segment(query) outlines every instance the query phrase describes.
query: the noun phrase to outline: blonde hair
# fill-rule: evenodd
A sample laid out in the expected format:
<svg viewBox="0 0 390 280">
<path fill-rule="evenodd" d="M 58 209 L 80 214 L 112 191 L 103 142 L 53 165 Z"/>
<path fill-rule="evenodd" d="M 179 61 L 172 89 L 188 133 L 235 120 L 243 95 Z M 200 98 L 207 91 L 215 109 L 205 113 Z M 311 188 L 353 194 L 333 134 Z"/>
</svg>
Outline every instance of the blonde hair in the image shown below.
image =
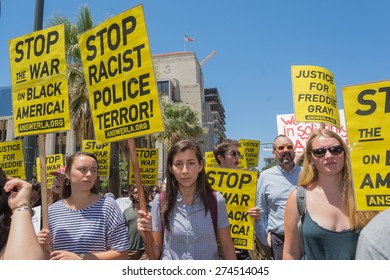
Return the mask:
<svg viewBox="0 0 390 280">
<path fill-rule="evenodd" d="M 355 192 L 354 191 L 352 176 L 351 161 L 348 147 L 339 134 L 327 129 L 318 129 L 311 134 L 307 142 L 306 149 L 305 149 L 303 165 L 300 175 L 298 185 L 306 187 L 318 179 L 318 175 L 316 167 L 311 163 L 312 159 L 312 155 L 311 153 L 313 142 L 320 137 L 336 139 L 344 149 L 344 167 L 342 171 L 343 191 L 343 200 L 346 206 L 350 225 L 352 229 L 359 231 L 379 212 L 375 211 L 357 211 L 356 206 Z"/>
</svg>

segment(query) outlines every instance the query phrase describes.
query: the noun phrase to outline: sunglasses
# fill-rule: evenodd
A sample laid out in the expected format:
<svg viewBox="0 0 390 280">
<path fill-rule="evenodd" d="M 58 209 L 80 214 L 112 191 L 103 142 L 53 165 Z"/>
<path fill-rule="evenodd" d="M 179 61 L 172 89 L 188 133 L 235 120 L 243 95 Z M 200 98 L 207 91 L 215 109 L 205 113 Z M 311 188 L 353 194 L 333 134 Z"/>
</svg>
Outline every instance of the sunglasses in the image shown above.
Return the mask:
<svg viewBox="0 0 390 280">
<path fill-rule="evenodd" d="M 344 152 L 344 150 L 343 146 L 339 145 L 335 146 L 334 146 L 327 148 L 322 148 L 312 149 L 311 152 L 313 155 L 314 156 L 318 158 L 324 157 L 327 151 L 328 151 L 333 155 L 339 155 Z"/>
<path fill-rule="evenodd" d="M 279 146 L 273 149 L 275 150 L 282 151 L 286 148 L 289 150 L 293 150 L 294 148 L 294 146 L 290 144 L 291 145 L 285 145 Z"/>
<path fill-rule="evenodd" d="M 240 157 L 241 155 L 242 154 L 238 151 L 231 151 L 226 154 L 233 156 L 231 157 Z"/>
</svg>

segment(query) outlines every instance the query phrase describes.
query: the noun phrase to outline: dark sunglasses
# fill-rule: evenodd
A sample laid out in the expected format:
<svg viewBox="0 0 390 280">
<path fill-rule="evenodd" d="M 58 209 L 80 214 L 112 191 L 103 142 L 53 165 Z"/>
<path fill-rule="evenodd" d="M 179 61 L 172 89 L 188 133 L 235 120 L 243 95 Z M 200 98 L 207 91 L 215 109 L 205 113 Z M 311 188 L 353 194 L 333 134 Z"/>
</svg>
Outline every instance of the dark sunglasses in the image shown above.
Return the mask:
<svg viewBox="0 0 390 280">
<path fill-rule="evenodd" d="M 339 145 L 335 146 L 334 146 L 327 148 L 322 148 L 312 149 L 311 153 L 316 157 L 319 158 L 324 157 L 327 151 L 328 151 L 333 155 L 339 155 L 344 152 L 344 150 L 343 146 Z"/>
<path fill-rule="evenodd" d="M 240 157 L 241 155 L 242 154 L 238 151 L 231 151 L 226 154 L 228 154 L 232 156 L 233 157 Z"/>
<path fill-rule="evenodd" d="M 294 148 L 294 146 L 292 145 L 282 145 L 284 146 L 279 146 L 275 148 L 275 150 L 282 151 L 286 148 L 289 150 L 293 150 Z"/>
</svg>

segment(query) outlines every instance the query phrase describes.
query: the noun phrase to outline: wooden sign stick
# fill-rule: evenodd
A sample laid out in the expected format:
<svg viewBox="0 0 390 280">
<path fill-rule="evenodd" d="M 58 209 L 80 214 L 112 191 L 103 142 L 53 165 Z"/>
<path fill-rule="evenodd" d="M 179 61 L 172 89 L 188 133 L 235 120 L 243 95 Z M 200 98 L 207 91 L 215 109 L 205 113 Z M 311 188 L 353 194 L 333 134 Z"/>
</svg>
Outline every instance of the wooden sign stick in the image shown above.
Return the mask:
<svg viewBox="0 0 390 280">
<path fill-rule="evenodd" d="M 128 141 L 129 146 L 131 163 L 133 168 L 133 171 L 137 189 L 140 209 L 141 210 L 147 213 L 147 209 L 145 195 L 143 186 L 140 174 L 140 171 L 137 156 L 135 142 L 133 138 L 129 138 Z M 145 232 L 145 238 L 144 242 L 145 248 L 146 253 L 149 259 L 152 260 L 156 259 L 154 254 L 153 247 L 153 237 L 152 232 Z"/>
</svg>

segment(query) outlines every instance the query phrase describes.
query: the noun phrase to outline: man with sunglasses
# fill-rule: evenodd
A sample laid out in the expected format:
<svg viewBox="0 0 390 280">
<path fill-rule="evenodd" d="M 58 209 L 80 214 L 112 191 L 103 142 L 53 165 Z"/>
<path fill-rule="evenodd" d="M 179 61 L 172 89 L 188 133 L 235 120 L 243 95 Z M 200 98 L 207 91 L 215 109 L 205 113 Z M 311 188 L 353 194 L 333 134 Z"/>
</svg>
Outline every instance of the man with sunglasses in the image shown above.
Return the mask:
<svg viewBox="0 0 390 280">
<path fill-rule="evenodd" d="M 288 197 L 291 191 L 297 187 L 301 167 L 294 162 L 298 162 L 295 158 L 294 146 L 291 139 L 284 135 L 278 135 L 273 142 L 273 155 L 276 162 L 275 166 L 264 171 L 260 175 L 257 187 L 256 206 L 262 211 L 262 216 L 260 220 L 255 223 L 256 233 L 260 240 L 264 240 L 264 233 L 261 231 L 266 227 L 265 231 L 267 242 L 271 249 L 272 258 L 280 261 L 283 257 L 284 233 L 284 211 Z"/>
</svg>

